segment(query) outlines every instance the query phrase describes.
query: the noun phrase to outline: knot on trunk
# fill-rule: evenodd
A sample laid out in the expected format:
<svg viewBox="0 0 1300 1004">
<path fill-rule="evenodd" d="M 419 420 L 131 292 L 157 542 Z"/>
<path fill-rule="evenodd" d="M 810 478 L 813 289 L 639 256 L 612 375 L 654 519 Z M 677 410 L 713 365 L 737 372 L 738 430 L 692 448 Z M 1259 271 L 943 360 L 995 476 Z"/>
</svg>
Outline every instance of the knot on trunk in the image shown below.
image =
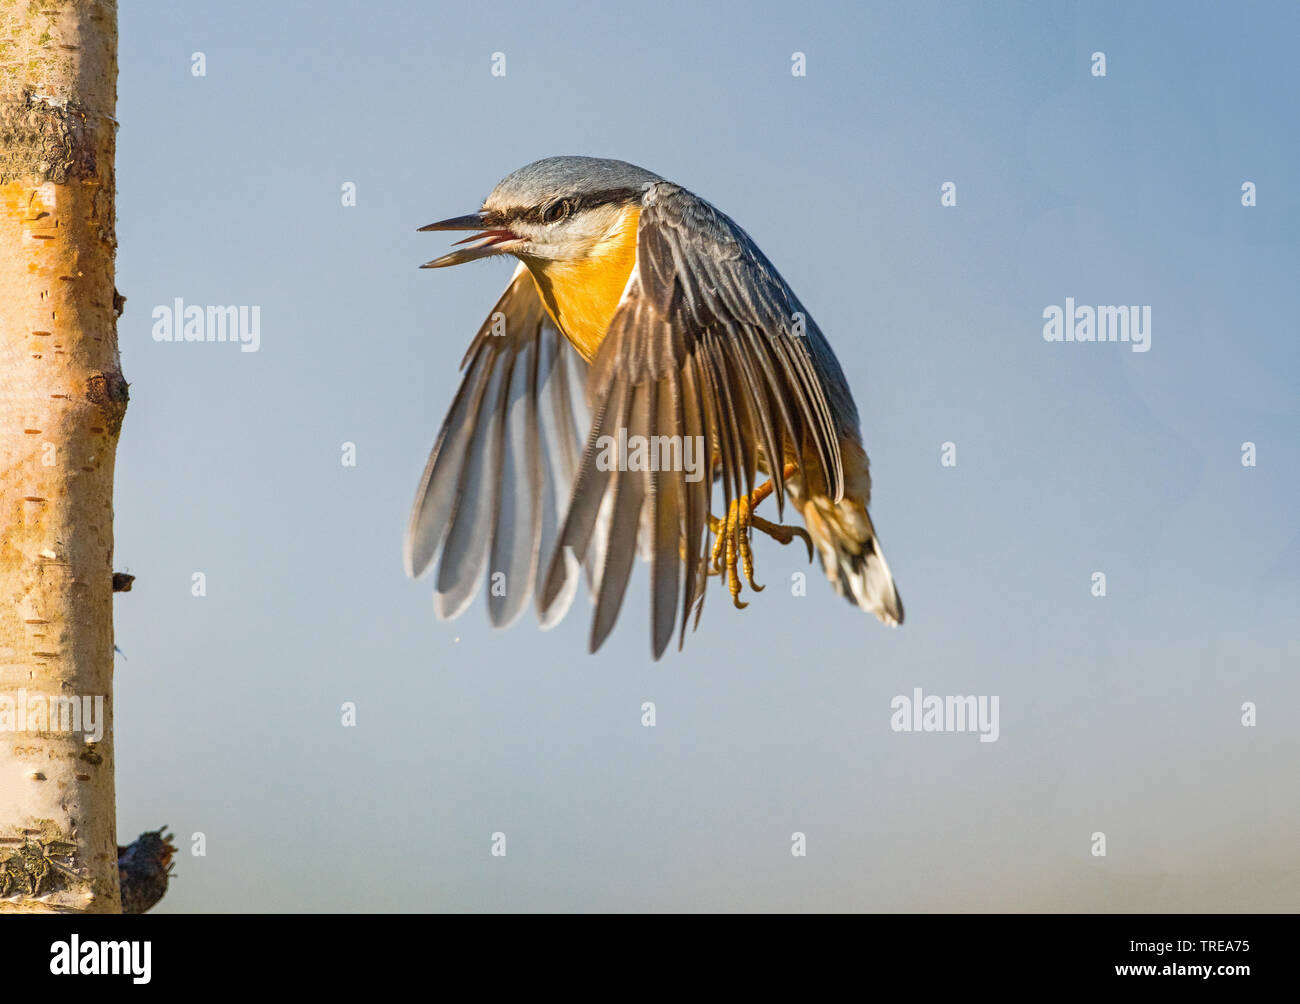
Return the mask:
<svg viewBox="0 0 1300 1004">
<path fill-rule="evenodd" d="M 96 373 L 89 378 L 87 388 L 87 398 L 100 410 L 109 429 L 114 436 L 119 434 L 129 398 L 128 383 L 119 371 Z"/>
</svg>

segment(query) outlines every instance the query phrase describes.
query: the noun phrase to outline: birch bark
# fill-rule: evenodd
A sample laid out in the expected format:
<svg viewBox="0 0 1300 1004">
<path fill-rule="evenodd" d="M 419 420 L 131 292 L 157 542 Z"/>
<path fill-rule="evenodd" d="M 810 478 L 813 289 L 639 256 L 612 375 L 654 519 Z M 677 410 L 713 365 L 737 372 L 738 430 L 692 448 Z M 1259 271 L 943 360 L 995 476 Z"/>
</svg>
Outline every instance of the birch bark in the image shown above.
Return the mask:
<svg viewBox="0 0 1300 1004">
<path fill-rule="evenodd" d="M 113 627 L 112 622 L 113 486 L 115 451 L 128 397 L 117 349 L 116 320 L 123 304 L 114 287 L 115 218 L 114 185 L 117 19 L 116 0 L 0 0 L 0 912 L 115 912 L 119 910 L 112 728 Z M 85 710 L 92 711 L 101 698 L 103 738 L 88 743 Z"/>
</svg>

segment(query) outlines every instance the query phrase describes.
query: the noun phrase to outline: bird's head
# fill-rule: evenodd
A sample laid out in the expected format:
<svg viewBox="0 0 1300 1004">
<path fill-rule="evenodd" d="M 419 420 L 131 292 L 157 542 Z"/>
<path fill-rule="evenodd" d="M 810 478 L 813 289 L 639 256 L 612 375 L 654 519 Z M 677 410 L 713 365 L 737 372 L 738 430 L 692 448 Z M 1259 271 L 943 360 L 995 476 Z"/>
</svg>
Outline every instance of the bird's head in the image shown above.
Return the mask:
<svg viewBox="0 0 1300 1004">
<path fill-rule="evenodd" d="M 628 208 L 639 204 L 646 185 L 663 179 L 623 161 L 574 156 L 543 158 L 506 176 L 485 200 L 480 211 L 420 227 L 421 231 L 477 231 L 457 244 L 466 245 L 420 267 L 439 268 L 506 253 L 535 264 L 583 259 L 619 224 Z"/>
</svg>

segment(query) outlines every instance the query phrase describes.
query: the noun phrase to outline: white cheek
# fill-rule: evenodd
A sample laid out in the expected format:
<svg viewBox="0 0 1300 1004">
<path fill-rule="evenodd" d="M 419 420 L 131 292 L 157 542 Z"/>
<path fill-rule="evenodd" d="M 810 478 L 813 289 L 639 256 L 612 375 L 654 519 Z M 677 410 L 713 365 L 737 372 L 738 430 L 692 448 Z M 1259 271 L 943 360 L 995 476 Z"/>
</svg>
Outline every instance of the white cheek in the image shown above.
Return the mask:
<svg viewBox="0 0 1300 1004">
<path fill-rule="evenodd" d="M 620 213 L 616 211 L 600 210 L 557 225 L 530 224 L 516 228 L 516 232 L 529 241 L 523 252 L 536 258 L 550 260 L 576 260 L 590 255 L 599 244 L 610 237 L 619 222 Z"/>
<path fill-rule="evenodd" d="M 585 216 L 574 223 L 570 230 L 569 240 L 582 245 L 588 250 L 612 236 L 621 217 L 621 213 L 611 209 L 602 209 Z"/>
</svg>

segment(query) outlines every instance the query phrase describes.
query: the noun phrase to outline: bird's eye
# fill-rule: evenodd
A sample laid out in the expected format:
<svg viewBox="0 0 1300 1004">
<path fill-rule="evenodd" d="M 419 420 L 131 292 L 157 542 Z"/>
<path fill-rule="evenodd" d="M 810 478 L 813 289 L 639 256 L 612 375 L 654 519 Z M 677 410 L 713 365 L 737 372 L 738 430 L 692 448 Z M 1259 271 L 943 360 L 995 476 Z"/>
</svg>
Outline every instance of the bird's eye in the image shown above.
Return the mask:
<svg viewBox="0 0 1300 1004">
<path fill-rule="evenodd" d="M 571 200 L 566 198 L 553 202 L 546 207 L 543 214 L 543 223 L 548 225 L 556 223 L 568 217 L 574 208 Z"/>
</svg>

